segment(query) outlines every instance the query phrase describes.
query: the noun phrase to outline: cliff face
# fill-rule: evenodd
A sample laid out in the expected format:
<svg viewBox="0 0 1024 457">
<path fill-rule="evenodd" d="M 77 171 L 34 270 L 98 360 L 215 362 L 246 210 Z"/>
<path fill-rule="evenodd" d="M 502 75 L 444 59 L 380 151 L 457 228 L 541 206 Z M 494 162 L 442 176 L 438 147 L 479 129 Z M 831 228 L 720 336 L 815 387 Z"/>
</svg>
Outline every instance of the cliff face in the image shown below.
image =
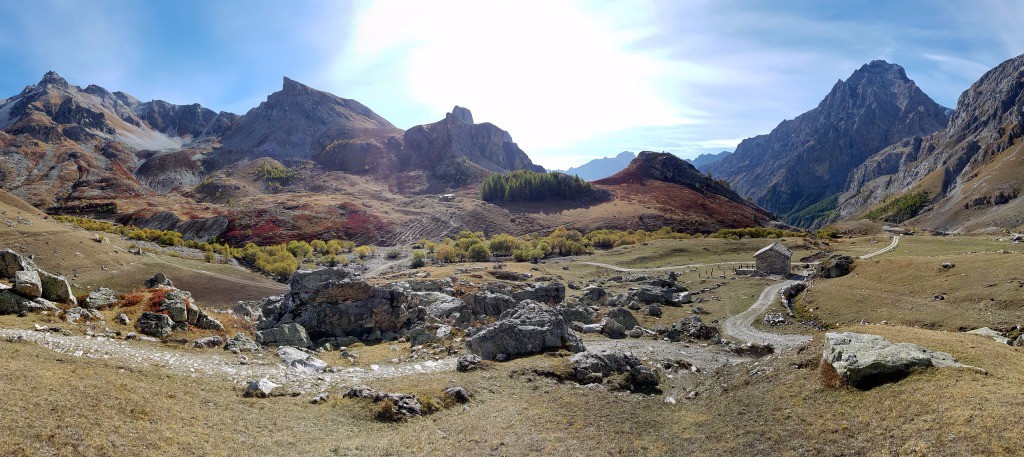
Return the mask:
<svg viewBox="0 0 1024 457">
<path fill-rule="evenodd" d="M 714 176 L 728 180 L 739 193 L 791 223 L 807 226 L 821 225 L 825 212 L 817 213 L 812 207 L 829 206 L 826 202 L 843 190 L 851 171 L 884 147 L 908 137 L 926 135 L 944 128 L 948 121 L 947 110 L 935 103 L 907 77 L 902 67 L 882 61 L 873 61 L 857 70 L 845 81 L 839 80 L 818 106 L 792 120 L 783 121 L 771 133 L 744 140 L 731 155 L 706 167 Z"/>
<path fill-rule="evenodd" d="M 921 226 L 945 230 L 971 230 L 989 227 L 1014 227 L 1024 224 L 1018 197 L 1021 191 L 1024 168 L 1020 139 L 1024 134 L 1024 56 L 1018 56 L 1003 63 L 984 75 L 960 96 L 955 113 L 946 129 L 928 136 L 908 138 L 873 155 L 852 173 L 839 200 L 834 220 L 857 217 L 889 198 L 913 192 L 928 192 L 929 204 L 913 222 Z"/>
</svg>

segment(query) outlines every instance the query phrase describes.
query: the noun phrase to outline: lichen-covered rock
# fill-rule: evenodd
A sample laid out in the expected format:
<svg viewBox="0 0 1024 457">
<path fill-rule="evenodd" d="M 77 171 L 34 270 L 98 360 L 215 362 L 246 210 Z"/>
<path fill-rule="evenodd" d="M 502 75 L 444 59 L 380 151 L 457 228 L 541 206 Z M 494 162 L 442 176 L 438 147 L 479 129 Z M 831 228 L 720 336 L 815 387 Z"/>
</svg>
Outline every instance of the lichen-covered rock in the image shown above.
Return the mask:
<svg viewBox="0 0 1024 457">
<path fill-rule="evenodd" d="M 687 337 L 700 340 L 718 340 L 720 336 L 719 330 L 713 326 L 709 326 L 703 323 L 699 316 L 688 316 L 681 319 L 674 327 L 681 331 Z"/>
<path fill-rule="evenodd" d="M 15 272 L 14 279 L 14 290 L 20 295 L 29 299 L 41 298 L 42 294 L 42 288 L 41 279 L 37 271 L 33 270 L 23 270 Z"/>
<path fill-rule="evenodd" d="M 29 258 L 25 257 L 10 249 L 2 249 L 0 252 L 0 278 L 9 279 L 14 279 L 17 271 L 33 271 L 37 269 L 33 261 Z"/>
<path fill-rule="evenodd" d="M 835 278 L 844 276 L 850 273 L 855 260 L 852 257 L 844 255 L 832 254 L 820 263 L 817 270 L 819 275 L 824 278 Z"/>
<path fill-rule="evenodd" d="M 606 304 L 608 297 L 607 292 L 601 287 L 594 285 L 590 285 L 583 289 L 583 292 L 578 301 L 581 305 L 590 306 L 600 306 Z"/>
<path fill-rule="evenodd" d="M 84 301 L 82 306 L 89 309 L 104 309 L 111 306 L 117 302 L 117 293 L 109 288 L 100 288 L 91 292 L 90 292 Z"/>
<path fill-rule="evenodd" d="M 566 348 L 576 353 L 584 350 L 583 344 L 577 335 L 569 329 L 563 318 L 555 309 L 540 303 L 525 300 L 515 308 L 504 312 L 499 321 L 475 330 L 467 341 L 467 345 L 471 352 L 489 360 L 497 360 L 499 356 L 514 357 L 535 354 L 546 350 Z"/>
<path fill-rule="evenodd" d="M 213 348 L 220 347 L 224 342 L 220 336 L 214 335 L 198 339 L 193 342 L 193 347 L 200 348 Z"/>
<path fill-rule="evenodd" d="M 846 385 L 861 389 L 869 389 L 881 384 L 898 381 L 908 376 L 915 370 L 930 367 L 968 367 L 959 363 L 948 353 L 932 351 L 912 343 L 893 343 L 881 336 L 846 332 L 847 333 L 826 333 L 824 343 L 822 368 L 826 384 L 835 387 Z"/>
<path fill-rule="evenodd" d="M 31 301 L 9 290 L 0 290 L 0 314 L 16 314 L 27 310 Z"/>
<path fill-rule="evenodd" d="M 277 355 L 289 366 L 293 368 L 315 372 L 323 372 L 327 367 L 327 363 L 315 357 L 309 352 L 290 346 L 281 346 L 277 348 Z"/>
<path fill-rule="evenodd" d="M 474 316 L 499 316 L 507 310 L 515 307 L 519 301 L 508 295 L 484 290 L 479 292 L 469 294 L 464 297 L 465 303 L 467 304 Z"/>
<path fill-rule="evenodd" d="M 457 360 L 456 368 L 458 372 L 466 372 L 476 370 L 482 367 L 483 360 L 481 357 L 475 354 L 467 354 L 469 355 L 460 356 Z"/>
<path fill-rule="evenodd" d="M 518 302 L 526 300 L 530 300 L 549 305 L 555 305 L 564 301 L 566 292 L 565 284 L 555 281 L 542 284 L 535 284 L 528 288 L 512 293 L 512 297 Z"/>
<path fill-rule="evenodd" d="M 631 329 L 639 325 L 639 323 L 635 316 L 628 309 L 622 308 L 615 308 L 606 313 L 607 318 L 615 321 L 626 329 Z"/>
<path fill-rule="evenodd" d="M 167 314 L 148 312 L 144 312 L 136 322 L 136 326 L 142 334 L 159 338 L 167 337 L 171 333 L 174 323 Z"/>
<path fill-rule="evenodd" d="M 582 384 L 600 383 L 606 378 L 615 374 L 623 374 L 626 386 L 629 390 L 645 392 L 656 391 L 661 378 L 657 371 L 643 365 L 638 358 L 630 354 L 618 351 L 603 350 L 596 352 L 586 351 L 574 355 L 568 359 L 572 369 L 569 379 Z"/>
<path fill-rule="evenodd" d="M 72 292 L 69 282 L 62 276 L 52 274 L 38 269 L 42 290 L 42 298 L 55 302 L 77 305 L 77 301 Z"/>
<path fill-rule="evenodd" d="M 166 276 L 161 272 L 156 274 L 147 280 L 145 284 L 147 288 L 170 287 L 174 287 L 173 282 Z"/>
<path fill-rule="evenodd" d="M 239 333 L 233 337 L 226 340 L 224 347 L 224 350 L 226 350 L 237 353 L 244 352 L 260 352 L 262 348 L 260 344 L 243 334 Z"/>
<path fill-rule="evenodd" d="M 288 323 L 277 327 L 256 332 L 256 342 L 263 345 L 272 346 L 284 345 L 305 348 L 311 347 L 312 343 L 305 329 L 302 325 L 295 323 Z"/>
</svg>

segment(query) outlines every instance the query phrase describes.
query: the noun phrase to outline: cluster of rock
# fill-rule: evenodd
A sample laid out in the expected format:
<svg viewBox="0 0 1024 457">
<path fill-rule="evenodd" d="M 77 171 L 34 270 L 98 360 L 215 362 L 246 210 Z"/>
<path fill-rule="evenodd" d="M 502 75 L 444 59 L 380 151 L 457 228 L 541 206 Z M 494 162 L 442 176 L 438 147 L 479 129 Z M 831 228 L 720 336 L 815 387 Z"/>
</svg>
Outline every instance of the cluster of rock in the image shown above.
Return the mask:
<svg viewBox="0 0 1024 457">
<path fill-rule="evenodd" d="M 382 408 L 377 412 L 376 419 L 384 421 L 404 421 L 416 416 L 425 415 L 428 410 L 424 408 L 419 398 L 415 394 L 399 393 L 390 393 L 375 390 L 366 386 L 362 385 L 350 388 L 344 395 L 345 398 L 364 398 L 372 400 L 374 403 L 387 402 L 387 407 Z M 450 398 L 454 403 L 467 403 L 472 398 L 472 394 L 463 387 L 455 386 L 444 389 L 444 395 Z"/>
<path fill-rule="evenodd" d="M 868 389 L 886 383 L 898 381 L 908 376 L 917 370 L 932 367 L 951 367 L 979 369 L 958 363 L 949 353 L 933 351 L 911 343 L 893 343 L 881 336 L 846 332 L 847 333 L 826 333 L 822 359 L 822 368 L 825 384 L 834 387 L 849 386 L 861 389 Z"/>
<path fill-rule="evenodd" d="M 265 345 L 286 345 L 304 348 L 346 346 L 358 341 L 390 341 L 405 337 L 415 346 L 446 338 L 456 328 L 468 330 L 473 322 L 497 317 L 497 322 L 474 329 L 467 343 L 473 352 L 487 359 L 514 357 L 552 349 L 565 348 L 576 351 L 583 350 L 578 337 L 569 330 L 560 310 L 549 306 L 564 302 L 565 286 L 555 281 L 528 285 L 499 283 L 488 284 L 478 291 L 457 299 L 451 279 L 398 282 L 379 286 L 370 284 L 346 268 L 327 268 L 313 271 L 298 271 L 292 276 L 288 293 L 283 296 L 267 298 L 258 310 L 248 308 L 242 311 L 258 319 L 256 341 Z"/>
<path fill-rule="evenodd" d="M 175 288 L 170 280 L 160 272 L 146 282 L 147 287 L 157 290 L 163 294 L 159 306 L 159 312 L 144 312 L 136 322 L 136 326 L 141 333 L 158 338 L 164 338 L 170 335 L 173 330 L 187 330 L 191 326 L 202 329 L 220 331 L 224 330 L 222 323 L 207 314 L 196 306 L 194 300 L 189 292 Z"/>
<path fill-rule="evenodd" d="M 570 379 L 581 384 L 601 383 L 615 375 L 622 375 L 620 386 L 634 392 L 640 392 L 651 393 L 659 391 L 660 375 L 658 370 L 643 365 L 639 359 L 633 355 L 615 351 L 602 350 L 597 352 L 586 351 L 578 353 L 569 358 L 571 368 Z"/>
<path fill-rule="evenodd" d="M 32 259 L 21 255 L 11 249 L 2 249 L 0 253 L 0 278 L 11 282 L 13 286 L 9 289 L 0 290 L 0 314 L 16 314 L 37 311 L 58 311 L 57 303 L 77 305 L 77 300 L 73 294 L 69 283 L 64 277 L 52 274 L 38 268 Z"/>
</svg>

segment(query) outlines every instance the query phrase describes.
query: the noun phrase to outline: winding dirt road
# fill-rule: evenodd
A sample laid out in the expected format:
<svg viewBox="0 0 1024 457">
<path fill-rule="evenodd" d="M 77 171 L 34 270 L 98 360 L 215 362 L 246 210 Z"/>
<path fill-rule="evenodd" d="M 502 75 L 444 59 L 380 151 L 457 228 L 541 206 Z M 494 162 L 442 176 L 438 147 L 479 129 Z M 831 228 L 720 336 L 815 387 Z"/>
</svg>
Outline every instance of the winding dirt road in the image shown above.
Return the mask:
<svg viewBox="0 0 1024 457">
<path fill-rule="evenodd" d="M 764 313 L 771 304 L 778 300 L 781 289 L 801 281 L 795 280 L 786 280 L 766 288 L 752 306 L 742 313 L 727 318 L 723 324 L 723 332 L 733 338 L 746 342 L 751 342 L 763 344 L 770 344 L 777 350 L 785 350 L 797 347 L 810 341 L 811 337 L 806 335 L 790 335 L 765 332 L 753 328 L 752 323 Z"/>
<path fill-rule="evenodd" d="M 893 236 L 892 239 L 891 244 L 885 248 L 859 257 L 861 259 L 869 259 L 882 254 L 889 252 L 893 250 L 897 247 L 900 237 L 898 236 Z"/>
</svg>

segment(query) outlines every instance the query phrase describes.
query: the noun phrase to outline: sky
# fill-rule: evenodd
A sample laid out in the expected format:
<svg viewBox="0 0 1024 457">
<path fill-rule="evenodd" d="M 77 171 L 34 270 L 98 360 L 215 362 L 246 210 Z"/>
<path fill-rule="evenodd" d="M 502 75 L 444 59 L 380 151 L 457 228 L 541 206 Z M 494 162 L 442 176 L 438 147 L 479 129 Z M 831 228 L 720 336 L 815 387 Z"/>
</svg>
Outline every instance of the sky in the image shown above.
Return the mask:
<svg viewBox="0 0 1024 457">
<path fill-rule="evenodd" d="M 159 99 L 181 104 L 198 103 L 210 108 L 243 114 L 280 89 L 283 76 L 364 104 L 400 128 L 438 121 L 457 104 L 472 110 L 476 122 L 490 122 L 506 130 L 535 162 L 549 168 L 564 168 L 623 151 L 668 151 L 684 158 L 733 149 L 742 139 L 769 132 L 774 126 L 816 106 L 836 82 L 871 60 L 881 59 L 900 64 L 925 92 L 943 106 L 955 107 L 958 96 L 991 67 L 1024 52 L 1024 35 L 1016 31 L 1024 1 L 861 1 L 857 2 L 690 0 L 571 1 L 496 0 L 376 1 L 193 1 L 38 0 L 0 3 L 0 98 L 14 95 L 52 69 L 82 88 L 90 84 L 127 92 L 142 100 Z"/>
</svg>

